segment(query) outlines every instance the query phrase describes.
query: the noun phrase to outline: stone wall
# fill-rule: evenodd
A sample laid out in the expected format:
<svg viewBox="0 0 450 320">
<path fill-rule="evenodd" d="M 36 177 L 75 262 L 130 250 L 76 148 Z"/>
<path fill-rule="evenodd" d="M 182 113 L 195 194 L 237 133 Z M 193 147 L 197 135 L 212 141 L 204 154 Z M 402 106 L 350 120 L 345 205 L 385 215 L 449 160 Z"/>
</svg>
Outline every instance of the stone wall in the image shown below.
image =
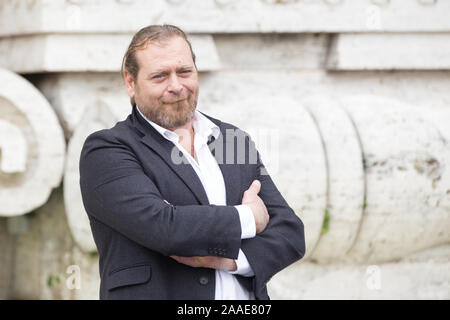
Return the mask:
<svg viewBox="0 0 450 320">
<path fill-rule="evenodd" d="M 273 299 L 341 298 L 345 299 L 450 298 L 450 161 L 450 2 L 441 0 L 304 0 L 190 0 L 126 0 L 0 1 L 0 142 L 0 299 L 98 299 L 98 259 L 78 186 L 78 163 L 80 150 L 87 135 L 96 130 L 113 126 L 131 111 L 119 72 L 122 56 L 133 34 L 141 27 L 155 23 L 170 23 L 178 25 L 188 32 L 196 54 L 200 76 L 199 110 L 237 125 L 251 134 L 271 175 L 288 202 L 305 223 L 307 252 L 305 258 L 276 275 L 269 283 L 269 293 Z"/>
</svg>

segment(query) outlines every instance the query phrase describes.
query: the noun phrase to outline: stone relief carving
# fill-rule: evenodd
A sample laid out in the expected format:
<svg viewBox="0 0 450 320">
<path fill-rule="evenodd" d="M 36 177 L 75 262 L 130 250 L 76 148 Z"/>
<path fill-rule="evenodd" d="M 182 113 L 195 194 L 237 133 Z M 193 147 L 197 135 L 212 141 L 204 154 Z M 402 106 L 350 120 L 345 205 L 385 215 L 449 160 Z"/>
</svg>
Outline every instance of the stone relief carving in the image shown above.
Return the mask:
<svg viewBox="0 0 450 320">
<path fill-rule="evenodd" d="M 19 76 L 0 69 L 0 216 L 5 217 L 0 241 L 1 253 L 16 252 L 17 265 L 1 262 L 0 280 L 11 278 L 18 298 L 98 298 L 98 263 L 88 221 L 79 195 L 78 168 L 79 153 L 85 137 L 94 130 L 110 127 L 129 112 L 129 104 L 117 75 L 123 51 L 133 33 L 148 23 L 175 23 L 189 32 L 198 58 L 207 105 L 202 105 L 202 111 L 248 129 L 263 154 L 263 160 L 282 193 L 306 225 L 307 257 L 271 280 L 271 298 L 448 298 L 450 184 L 449 171 L 450 113 L 448 107 L 448 60 L 449 2 L 433 0 L 400 1 L 380 0 L 353 1 L 345 0 L 202 0 L 197 2 L 178 0 L 31 1 L 9 0 L 0 3 L 0 66 L 18 73 L 43 73 L 41 86 L 35 83 L 51 103 L 52 108 L 35 89 Z M 48 286 L 49 273 L 63 272 L 72 264 L 80 265 L 83 273 L 82 291 Z M 365 285 L 366 263 L 376 263 L 375 268 L 382 276 L 382 290 L 372 290 Z M 220 105 L 229 88 L 237 98 L 235 104 Z M 340 92 L 351 93 L 356 90 L 375 95 L 346 97 Z M 52 189 L 59 185 L 64 172 L 63 193 L 58 190 L 47 200 Z M 32 216 L 18 217 L 46 203 Z M 22 233 L 10 235 L 15 222 Z M 62 125 L 69 143 L 65 153 Z M 276 104 L 284 113 L 267 111 Z M 242 99 L 249 92 L 257 95 L 255 99 Z M 281 147 L 289 152 L 270 153 Z M 334 39 L 335 46 L 327 47 L 329 39 Z M 398 101 L 378 95 L 384 95 L 405 100 Z M 18 245 L 10 239 L 21 236 Z M 421 108 L 413 105 L 419 97 Z M 275 131 L 280 134 L 273 139 L 269 138 Z M 322 96 L 307 96 L 311 91 Z M 37 271 L 28 266 L 41 265 Z M 51 107 L 59 116 L 59 124 Z M 73 55 L 74 47 L 81 53 Z M 210 79 L 227 78 L 221 82 Z"/>
<path fill-rule="evenodd" d="M 253 128 L 257 146 L 259 137 L 265 138 L 260 131 L 271 127 L 271 134 L 278 134 L 279 149 L 266 149 L 263 157 L 269 172 L 288 202 L 305 223 L 306 246 L 307 252 L 305 257 L 321 262 L 343 261 L 361 263 L 390 261 L 418 251 L 449 242 L 450 238 L 450 221 L 449 217 L 450 199 L 450 173 L 446 169 L 450 160 L 449 137 L 443 134 L 439 126 L 422 115 L 418 108 L 395 100 L 376 96 L 334 97 L 306 97 L 298 103 L 286 97 L 265 97 L 238 101 L 232 106 L 211 106 L 216 116 L 244 128 Z M 270 106 L 282 106 L 282 112 L 267 114 L 260 110 L 269 110 Z M 240 114 L 240 118 L 232 117 L 236 112 Z M 442 118 L 449 112 L 443 110 Z"/>
<path fill-rule="evenodd" d="M 58 186 L 62 177 L 65 153 L 65 145 L 64 136 L 54 111 L 42 94 L 25 79 L 9 71 L 0 69 L 0 81 L 2 85 L 0 89 L 0 210 L 0 216 L 14 216 L 28 213 L 46 202 L 52 189 Z"/>
</svg>

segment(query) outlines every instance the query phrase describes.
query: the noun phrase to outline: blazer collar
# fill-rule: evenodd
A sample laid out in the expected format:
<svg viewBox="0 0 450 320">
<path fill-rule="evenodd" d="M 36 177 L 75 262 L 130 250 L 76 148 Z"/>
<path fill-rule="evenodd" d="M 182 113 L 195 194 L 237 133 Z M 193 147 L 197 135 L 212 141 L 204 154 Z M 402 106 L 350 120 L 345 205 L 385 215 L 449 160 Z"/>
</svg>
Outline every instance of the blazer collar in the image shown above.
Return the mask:
<svg viewBox="0 0 450 320">
<path fill-rule="evenodd" d="M 131 120 L 133 127 L 139 131 L 141 136 L 141 142 L 158 154 L 166 163 L 179 177 L 188 187 L 196 197 L 201 205 L 206 205 L 210 204 L 203 186 L 195 171 L 181 152 L 173 143 L 166 139 L 149 123 L 141 116 L 134 104 L 131 116 Z M 212 153 L 216 158 L 223 175 L 226 191 L 226 199 L 227 205 L 231 205 L 240 204 L 240 175 L 236 165 L 229 164 L 225 164 L 227 145 L 227 133 L 220 120 L 208 116 L 202 113 L 205 116 L 220 128 L 221 133 L 219 139 L 209 144 Z M 182 158 L 183 162 L 180 164 L 174 163 L 171 158 L 172 152 L 177 152 Z M 223 152 L 215 153 L 215 147 L 220 147 Z M 229 143 L 233 143 L 234 139 L 230 139 Z"/>
</svg>

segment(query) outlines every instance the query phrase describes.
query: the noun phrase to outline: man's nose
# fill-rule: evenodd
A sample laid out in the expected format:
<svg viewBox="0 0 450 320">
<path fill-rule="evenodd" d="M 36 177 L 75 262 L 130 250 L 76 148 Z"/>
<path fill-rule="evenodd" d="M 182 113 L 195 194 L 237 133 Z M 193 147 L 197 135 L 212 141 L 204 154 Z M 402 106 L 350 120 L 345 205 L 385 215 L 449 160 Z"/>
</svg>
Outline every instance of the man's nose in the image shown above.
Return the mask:
<svg viewBox="0 0 450 320">
<path fill-rule="evenodd" d="M 181 93 L 181 91 L 183 87 L 180 82 L 176 74 L 171 74 L 169 78 L 168 92 L 169 91 L 177 94 Z"/>
</svg>

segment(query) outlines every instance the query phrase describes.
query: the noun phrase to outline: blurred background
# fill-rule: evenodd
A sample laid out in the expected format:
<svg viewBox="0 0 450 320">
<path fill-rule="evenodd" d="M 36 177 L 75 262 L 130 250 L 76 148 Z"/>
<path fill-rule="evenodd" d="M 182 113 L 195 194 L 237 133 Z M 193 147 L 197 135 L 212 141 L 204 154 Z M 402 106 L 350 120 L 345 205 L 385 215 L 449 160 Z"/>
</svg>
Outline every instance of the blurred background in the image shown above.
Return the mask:
<svg viewBox="0 0 450 320">
<path fill-rule="evenodd" d="M 444 0 L 27 0 L 0 0 L 0 299 L 98 299 L 99 284 L 98 257 L 80 195 L 78 166 L 79 156 L 84 140 L 91 132 L 112 126 L 130 113 L 131 108 L 120 74 L 122 57 L 134 33 L 144 26 L 165 23 L 177 25 L 188 33 L 196 55 L 200 78 L 199 110 L 216 118 L 235 124 L 252 135 L 269 172 L 283 195 L 305 225 L 307 251 L 304 258 L 273 277 L 268 286 L 271 299 L 450 299 L 450 1 Z"/>
</svg>

